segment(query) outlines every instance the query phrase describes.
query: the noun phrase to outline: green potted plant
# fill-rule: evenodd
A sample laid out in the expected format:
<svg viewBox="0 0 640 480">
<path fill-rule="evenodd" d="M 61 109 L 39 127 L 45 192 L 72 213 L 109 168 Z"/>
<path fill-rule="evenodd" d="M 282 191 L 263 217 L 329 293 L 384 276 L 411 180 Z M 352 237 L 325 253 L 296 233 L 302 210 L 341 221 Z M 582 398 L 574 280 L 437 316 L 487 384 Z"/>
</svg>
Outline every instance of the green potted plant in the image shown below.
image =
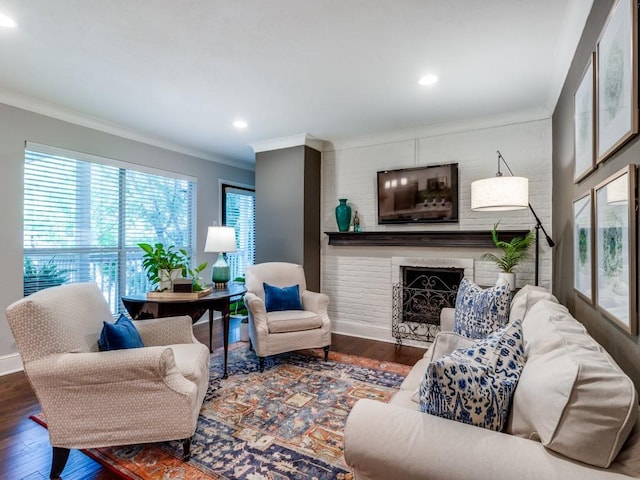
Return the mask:
<svg viewBox="0 0 640 480">
<path fill-rule="evenodd" d="M 183 270 L 183 275 L 189 277 L 193 279 L 193 291 L 201 291 L 206 288 L 206 284 L 204 280 L 201 276 L 201 272 L 207 267 L 208 263 L 204 262 L 195 267 L 191 268 L 191 258 L 188 256 L 186 251 L 181 249 L 180 251 L 183 255 L 186 261 L 186 266 Z"/>
<path fill-rule="evenodd" d="M 482 260 L 488 260 L 494 262 L 500 270 L 499 277 L 505 278 L 509 283 L 511 290 L 515 290 L 515 267 L 524 259 L 528 256 L 528 249 L 534 239 L 534 230 L 529 231 L 524 237 L 514 237 L 508 242 L 499 239 L 497 229 L 500 222 L 497 222 L 491 231 L 492 239 L 496 247 L 503 252 L 499 256 L 492 253 L 486 253 L 482 256 Z"/>
<path fill-rule="evenodd" d="M 139 243 L 138 245 L 144 252 L 142 264 L 148 279 L 154 285 L 158 285 L 157 291 L 170 290 L 175 280 L 181 277 L 193 279 L 193 291 L 200 291 L 204 289 L 206 285 L 200 275 L 203 270 L 208 266 L 206 261 L 195 267 L 191 267 L 191 259 L 184 249 L 177 249 L 172 245 L 166 247 L 161 243 L 156 243 L 153 246 L 147 243 Z"/>
<path fill-rule="evenodd" d="M 162 291 L 171 289 L 173 280 L 180 278 L 183 272 L 188 266 L 184 255 L 173 246 L 166 247 L 161 243 L 156 243 L 153 246 L 147 243 L 139 243 L 138 245 L 144 252 L 142 265 L 144 269 L 148 279 L 153 285 L 157 285 L 157 290 Z"/>
</svg>

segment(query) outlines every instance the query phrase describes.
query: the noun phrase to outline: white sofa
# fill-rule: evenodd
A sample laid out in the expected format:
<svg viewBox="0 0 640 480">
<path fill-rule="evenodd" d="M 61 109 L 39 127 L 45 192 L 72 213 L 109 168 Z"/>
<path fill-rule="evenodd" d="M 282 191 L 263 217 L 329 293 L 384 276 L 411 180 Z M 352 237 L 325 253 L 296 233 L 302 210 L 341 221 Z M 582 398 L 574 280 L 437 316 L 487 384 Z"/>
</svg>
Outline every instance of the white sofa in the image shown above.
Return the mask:
<svg viewBox="0 0 640 480">
<path fill-rule="evenodd" d="M 631 381 L 604 350 L 551 294 L 538 287 L 527 286 L 516 294 L 512 302 L 510 320 L 521 319 L 527 359 L 512 401 L 510 420 L 505 432 L 496 432 L 419 412 L 416 393 L 429 362 L 464 344 L 452 331 L 454 314 L 453 309 L 442 310 L 441 332 L 433 345 L 413 368 L 389 404 L 366 399 L 357 402 L 348 417 L 344 437 L 345 458 L 358 480 L 389 479 L 467 480 L 616 479 L 640 478 L 640 425 L 637 393 Z"/>
</svg>

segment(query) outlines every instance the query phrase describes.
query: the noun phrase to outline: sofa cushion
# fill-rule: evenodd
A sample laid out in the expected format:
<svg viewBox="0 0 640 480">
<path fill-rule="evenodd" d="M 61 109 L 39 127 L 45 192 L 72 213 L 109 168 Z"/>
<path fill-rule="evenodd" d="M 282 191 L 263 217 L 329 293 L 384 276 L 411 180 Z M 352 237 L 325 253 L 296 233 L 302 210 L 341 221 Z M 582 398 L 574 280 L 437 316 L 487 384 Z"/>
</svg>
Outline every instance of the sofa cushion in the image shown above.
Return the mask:
<svg viewBox="0 0 640 480">
<path fill-rule="evenodd" d="M 288 310 L 286 311 L 278 311 L 267 313 L 267 322 L 269 333 L 284 333 L 316 329 L 322 326 L 322 318 L 314 312 L 297 310 Z"/>
<path fill-rule="evenodd" d="M 434 415 L 501 432 L 506 425 L 512 396 L 517 384 L 524 362 L 524 350 L 520 320 L 503 327 L 485 338 L 478 340 L 469 348 L 459 349 L 430 363 L 420 388 L 420 411 Z"/>
<path fill-rule="evenodd" d="M 640 478 L 640 418 L 636 418 L 636 422 L 629 435 L 620 452 L 616 457 L 614 462 L 612 463 L 611 468 L 613 470 L 635 478 Z"/>
<path fill-rule="evenodd" d="M 529 285 L 525 285 L 512 297 L 510 308 L 509 321 L 512 322 L 516 320 L 523 320 L 528 310 L 536 303 L 541 300 L 549 300 L 558 303 L 557 299 L 548 290 L 543 287 Z"/>
<path fill-rule="evenodd" d="M 419 403 L 419 392 L 421 383 L 424 378 L 427 367 L 434 359 L 438 359 L 453 352 L 454 350 L 471 347 L 474 341 L 466 337 L 450 332 L 439 332 L 436 336 L 432 345 L 425 353 L 422 359 L 417 362 L 412 369 L 403 382 L 400 388 L 402 390 L 412 390 L 413 392 L 411 399 L 414 403 Z"/>
<path fill-rule="evenodd" d="M 491 288 L 483 289 L 464 277 L 459 286 L 455 304 L 454 333 L 460 334 L 473 339 L 482 338 L 497 330 L 508 322 L 511 296 L 508 283 L 500 283 Z"/>
<path fill-rule="evenodd" d="M 141 337 L 131 320 L 122 314 L 115 323 L 103 322 L 103 327 L 98 342 L 100 352 L 101 351 L 135 348 L 145 347 Z"/>
<path fill-rule="evenodd" d="M 432 345 L 424 354 L 423 358 L 428 360 L 429 363 L 453 352 L 454 350 L 470 348 L 474 345 L 474 340 L 462 335 L 451 332 L 439 332 L 436 336 Z"/>
<path fill-rule="evenodd" d="M 265 294 L 265 307 L 267 312 L 293 310 L 302 310 L 303 308 L 300 297 L 299 284 L 283 287 L 274 286 L 267 283 L 263 283 L 263 286 Z"/>
<path fill-rule="evenodd" d="M 525 317 L 523 324 L 527 362 L 514 396 L 511 419 L 508 433 L 540 441 L 547 448 L 575 460 L 601 467 L 608 467 L 618 454 L 636 420 L 638 397 L 633 384 L 603 348 L 589 336 L 584 327 L 572 317 L 564 306 L 549 300 L 541 300 L 531 307 Z"/>
</svg>

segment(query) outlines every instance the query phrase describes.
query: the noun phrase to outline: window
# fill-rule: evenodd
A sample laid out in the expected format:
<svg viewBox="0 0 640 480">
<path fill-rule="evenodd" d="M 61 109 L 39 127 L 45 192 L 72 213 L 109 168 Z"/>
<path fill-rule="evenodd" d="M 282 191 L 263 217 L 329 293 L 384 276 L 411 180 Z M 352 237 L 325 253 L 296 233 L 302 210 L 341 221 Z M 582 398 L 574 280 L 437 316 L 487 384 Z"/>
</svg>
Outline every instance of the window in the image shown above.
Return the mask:
<svg viewBox="0 0 640 480">
<path fill-rule="evenodd" d="M 121 310 L 120 297 L 151 290 L 141 263 L 143 251 L 136 245 L 141 242 L 171 244 L 192 254 L 195 183 L 192 179 L 150 169 L 134 170 L 134 165 L 33 144 L 26 144 L 24 177 L 24 294 L 63 283 L 95 281 L 103 292 L 114 314 Z"/>
<path fill-rule="evenodd" d="M 222 221 L 223 225 L 235 227 L 237 252 L 227 254 L 227 261 L 231 270 L 230 275 L 232 280 L 238 277 L 244 277 L 246 266 L 254 264 L 255 260 L 255 193 L 254 189 L 223 184 L 221 189 L 222 193 Z"/>
</svg>

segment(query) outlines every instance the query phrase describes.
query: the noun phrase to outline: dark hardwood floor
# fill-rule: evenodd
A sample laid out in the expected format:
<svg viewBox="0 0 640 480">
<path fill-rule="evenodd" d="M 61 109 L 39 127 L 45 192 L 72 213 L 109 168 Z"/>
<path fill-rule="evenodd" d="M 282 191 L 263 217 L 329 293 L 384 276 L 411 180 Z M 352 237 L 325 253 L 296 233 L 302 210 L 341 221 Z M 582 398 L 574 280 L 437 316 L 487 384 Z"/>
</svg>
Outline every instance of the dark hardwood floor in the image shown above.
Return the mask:
<svg viewBox="0 0 640 480">
<path fill-rule="evenodd" d="M 39 412 L 40 408 L 24 374 L 21 372 L 0 377 L 0 480 L 47 480 L 51 461 L 51 449 L 46 430 L 29 419 L 29 415 Z M 393 344 L 333 334 L 331 350 L 338 352 L 362 356 L 379 360 L 412 365 L 425 353 L 423 349 L 404 346 L 396 349 Z M 64 480 L 115 480 L 119 477 L 79 451 L 72 450 L 68 463 L 63 473 Z M 193 327 L 196 338 L 208 345 L 208 326 L 203 323 Z M 222 347 L 222 336 L 220 322 L 216 322 L 213 335 L 214 339 L 213 344 L 214 348 Z M 232 321 L 230 341 L 239 341 L 239 329 L 236 321 Z"/>
</svg>

